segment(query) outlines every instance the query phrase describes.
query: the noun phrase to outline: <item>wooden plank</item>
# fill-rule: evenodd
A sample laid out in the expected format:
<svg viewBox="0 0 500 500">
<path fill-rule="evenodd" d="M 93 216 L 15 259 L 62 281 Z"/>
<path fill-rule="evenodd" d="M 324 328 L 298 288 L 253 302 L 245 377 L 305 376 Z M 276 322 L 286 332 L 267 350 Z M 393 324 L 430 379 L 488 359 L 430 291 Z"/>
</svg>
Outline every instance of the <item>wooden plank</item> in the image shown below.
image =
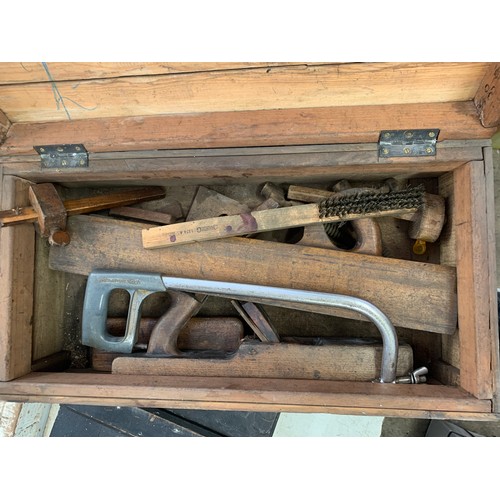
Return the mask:
<svg viewBox="0 0 500 500">
<path fill-rule="evenodd" d="M 50 268 L 78 274 L 88 274 L 94 269 L 130 270 L 165 273 L 180 277 L 208 279 L 338 293 L 357 296 L 372 302 L 388 315 L 395 325 L 440 333 L 454 333 L 456 325 L 455 269 L 443 266 L 349 253 L 331 250 L 240 238 L 231 238 L 163 249 L 147 250 L 142 248 L 141 231 L 148 225 L 87 216 L 75 216 L 68 219 L 68 229 L 72 237 L 72 243 L 64 248 L 51 247 Z M 337 310 L 335 315 L 353 317 L 349 311 Z"/>
<path fill-rule="evenodd" d="M 493 184 L 494 188 L 495 210 L 495 228 L 496 240 L 495 245 L 497 249 L 496 256 L 496 267 L 497 271 L 496 282 L 496 287 L 500 288 L 500 214 L 500 147 L 498 148 L 493 148 L 492 154 L 493 158 L 493 174 L 494 180 Z"/>
<path fill-rule="evenodd" d="M 48 265 L 49 251 L 48 241 L 36 236 L 35 246 L 34 293 L 33 342 L 32 349 L 33 361 L 39 360 L 58 352 L 63 349 L 65 336 L 64 321 L 66 315 L 65 306 L 67 307 L 67 298 L 66 277 L 64 273 L 51 270 Z M 2 228 L 1 231 L 7 228 Z"/>
<path fill-rule="evenodd" d="M 357 151 L 343 150 L 294 154 L 285 148 L 280 154 L 273 152 L 267 155 L 265 151 L 258 155 L 243 154 L 239 156 L 221 154 L 214 156 L 210 155 L 176 156 L 159 158 L 103 159 L 89 159 L 89 169 L 72 169 L 65 171 L 58 169 L 42 169 L 39 160 L 35 162 L 4 163 L 5 173 L 17 175 L 35 182 L 89 182 L 112 181 L 115 185 L 119 182 L 150 183 L 158 184 L 167 182 L 172 185 L 205 184 L 203 185 L 224 184 L 244 179 L 245 183 L 276 182 L 289 182 L 292 177 L 295 183 L 329 181 L 340 178 L 369 180 L 400 176 L 409 177 L 435 176 L 452 170 L 469 161 L 483 158 L 482 146 L 464 146 L 462 147 L 439 148 L 435 157 L 378 159 L 377 150 Z"/>
<path fill-rule="evenodd" d="M 485 216 L 487 224 L 488 267 L 489 287 L 490 294 L 489 307 L 491 336 L 491 359 L 493 402 L 493 406 L 495 411 L 499 408 L 500 400 L 500 347 L 498 327 L 499 323 L 498 312 L 497 286 L 496 243 L 496 229 L 495 185 L 493 162 L 493 152 L 491 147 L 485 147 L 484 152 L 485 174 L 485 184 L 486 198 L 485 203 L 487 212 Z"/>
<path fill-rule="evenodd" d="M 494 271 L 495 247 L 489 228 L 494 207 L 492 197 L 487 194 L 487 180 L 492 184 L 491 163 L 472 162 L 456 170 L 454 174 L 455 189 L 455 203 L 454 208 L 456 231 L 458 322 L 460 334 L 460 386 L 478 398 L 491 398 L 493 393 L 492 383 L 495 376 L 492 366 L 497 353 L 493 354 L 493 338 L 498 335 L 498 325 L 491 323 L 491 308 L 496 306 L 496 291 L 491 276 L 492 266 Z"/>
<path fill-rule="evenodd" d="M 440 128 L 439 140 L 470 139 L 489 139 L 497 130 L 481 127 L 473 101 L 459 102 L 406 104 L 402 114 L 400 105 L 348 106 L 269 110 L 216 112 L 189 114 L 108 118 L 91 118 L 69 122 L 65 120 L 37 123 L 13 123 L 7 141 L 0 149 L 0 155 L 34 154 L 33 146 L 38 145 L 83 143 L 88 151 L 92 152 L 187 148 L 319 144 L 377 143 L 381 129 L 407 129 Z"/>
<path fill-rule="evenodd" d="M 309 412 L 323 412 L 327 409 L 334 413 L 344 408 L 380 411 L 383 415 L 389 410 L 478 413 L 491 413 L 491 401 L 475 399 L 460 388 L 426 384 L 413 385 L 383 384 L 367 382 L 346 382 L 319 380 L 256 379 L 224 377 L 153 377 L 149 376 L 69 373 L 45 373 L 37 372 L 8 383 L 0 383 L 0 397 L 12 399 L 74 402 L 89 399 L 100 404 L 115 404 L 119 401 L 130 406 L 171 407 L 195 408 L 201 405 L 208 409 L 231 409 L 232 405 L 255 409 L 296 407 Z"/>
<path fill-rule="evenodd" d="M 486 71 L 474 98 L 474 102 L 478 111 L 481 123 L 485 127 L 496 127 L 500 125 L 500 63 L 491 63 Z"/>
<path fill-rule="evenodd" d="M 402 418 L 418 418 L 427 419 L 496 422 L 500 421 L 500 414 L 488 412 L 467 412 L 380 408 L 368 408 L 348 406 L 332 406 L 324 405 L 320 408 L 314 405 L 275 403 L 268 404 L 260 402 L 254 403 L 250 402 L 240 403 L 212 401 L 210 402 L 182 400 L 165 400 L 137 398 L 131 403 L 130 399 L 118 398 L 86 397 L 80 396 L 76 397 L 42 396 L 9 396 L 12 401 L 20 401 L 47 402 L 53 404 L 53 408 L 57 408 L 59 404 L 75 404 L 109 406 L 130 406 L 152 408 L 199 410 L 218 410 L 264 412 L 321 413 L 348 415 L 374 416 Z"/>
<path fill-rule="evenodd" d="M 286 343 L 271 344 L 255 341 L 243 343 L 234 355 L 225 359 L 211 359 L 118 357 L 113 361 L 112 370 L 114 374 L 167 376 L 196 376 L 248 378 L 246 377 L 325 380 L 372 381 L 380 376 L 382 353 L 382 345 L 347 343 L 317 346 Z M 406 344 L 401 344 L 398 351 L 397 376 L 407 375 L 413 368 L 413 355 L 411 347 Z"/>
<path fill-rule="evenodd" d="M 0 380 L 4 381 L 13 379 L 30 372 L 31 366 L 32 336 L 33 304 L 33 297 L 35 234 L 33 225 L 28 225 L 1 229 L 0 234 Z M 0 208 L 19 206 L 27 202 L 27 183 L 9 176 L 4 176 L 0 171 L 1 183 L 1 193 Z"/>
<path fill-rule="evenodd" d="M 288 67 L 271 69 L 267 68 L 246 69 L 238 71 L 126 77 L 110 79 L 38 83 L 28 85 L 18 84 L 0 86 L 0 106 L 13 122 L 71 120 L 88 118 L 207 112 L 340 106 L 352 106 L 465 101 L 473 99 L 487 67 L 486 63 L 364 63 L 356 64 Z"/>
<path fill-rule="evenodd" d="M 44 82 L 51 80 L 56 82 L 77 80 L 98 79 L 144 75 L 157 75 L 229 70 L 240 70 L 250 68 L 267 68 L 279 66 L 297 66 L 311 63 L 259 62 L 52 62 L 46 63 L 46 69 L 42 62 L 0 62 L 0 85 L 19 83 L 29 83 Z M 326 63 L 313 63 L 317 65 Z"/>
</svg>

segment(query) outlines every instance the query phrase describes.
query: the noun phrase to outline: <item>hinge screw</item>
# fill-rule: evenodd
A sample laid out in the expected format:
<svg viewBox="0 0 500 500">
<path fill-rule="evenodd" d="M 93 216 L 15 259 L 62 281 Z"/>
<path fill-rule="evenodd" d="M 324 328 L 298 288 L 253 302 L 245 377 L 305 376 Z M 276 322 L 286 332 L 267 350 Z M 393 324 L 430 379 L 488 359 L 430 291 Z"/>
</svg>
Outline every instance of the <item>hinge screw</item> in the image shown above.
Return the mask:
<svg viewBox="0 0 500 500">
<path fill-rule="evenodd" d="M 432 154 L 433 153 L 433 149 L 429 147 L 428 148 L 427 146 L 426 151 L 428 154 Z"/>
<path fill-rule="evenodd" d="M 40 148 L 40 152 L 45 152 L 45 149 L 44 148 Z"/>
<path fill-rule="evenodd" d="M 411 149 L 409 148 L 404 148 L 403 151 L 405 154 L 409 154 L 411 153 Z"/>
<path fill-rule="evenodd" d="M 78 146 L 76 146 L 75 149 L 76 151 L 80 151 L 81 148 Z"/>
<path fill-rule="evenodd" d="M 413 136 L 413 133 L 408 131 L 408 132 L 405 133 L 405 137 L 409 139 L 410 138 Z"/>
<path fill-rule="evenodd" d="M 80 165 L 83 166 L 85 165 L 85 163 L 83 159 L 80 160 Z"/>
<path fill-rule="evenodd" d="M 387 139 L 391 137 L 391 134 L 388 132 L 387 131 L 384 135 L 384 139 L 385 138 Z"/>
<path fill-rule="evenodd" d="M 62 152 L 65 150 L 61 147 L 58 147 L 57 150 L 58 152 Z"/>
<path fill-rule="evenodd" d="M 386 148 L 385 147 L 382 151 L 384 155 L 388 155 L 389 154 L 389 150 Z"/>
<path fill-rule="evenodd" d="M 62 160 L 61 164 L 63 165 L 61 166 L 66 166 L 67 164 L 66 160 Z"/>
<path fill-rule="evenodd" d="M 435 137 L 435 133 L 432 131 L 430 131 L 428 135 L 429 135 L 430 138 Z"/>
</svg>

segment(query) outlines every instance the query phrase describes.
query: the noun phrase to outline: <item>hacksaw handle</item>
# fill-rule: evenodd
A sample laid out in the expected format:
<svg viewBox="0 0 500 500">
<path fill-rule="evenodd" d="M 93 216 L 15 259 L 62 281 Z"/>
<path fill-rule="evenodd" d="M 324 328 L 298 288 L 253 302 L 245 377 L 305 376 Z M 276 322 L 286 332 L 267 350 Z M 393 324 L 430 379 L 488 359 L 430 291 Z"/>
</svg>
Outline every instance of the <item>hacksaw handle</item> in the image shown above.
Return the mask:
<svg viewBox="0 0 500 500">
<path fill-rule="evenodd" d="M 94 271 L 88 278 L 84 302 L 82 320 L 82 344 L 106 351 L 125 353 L 131 353 L 137 341 L 143 302 L 148 296 L 154 293 L 166 290 L 160 274 L 144 274 L 129 272 L 111 273 L 104 271 Z M 123 289 L 129 292 L 130 298 L 128 316 L 125 334 L 123 337 L 117 337 L 109 334 L 106 327 L 109 299 L 113 290 Z"/>
</svg>

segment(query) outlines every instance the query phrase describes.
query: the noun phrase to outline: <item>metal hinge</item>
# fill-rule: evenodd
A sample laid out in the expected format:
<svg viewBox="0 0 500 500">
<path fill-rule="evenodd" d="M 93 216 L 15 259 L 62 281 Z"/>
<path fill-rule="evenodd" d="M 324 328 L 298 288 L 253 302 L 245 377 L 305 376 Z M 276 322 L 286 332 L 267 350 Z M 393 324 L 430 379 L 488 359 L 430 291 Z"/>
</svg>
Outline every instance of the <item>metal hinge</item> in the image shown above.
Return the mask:
<svg viewBox="0 0 500 500">
<path fill-rule="evenodd" d="M 64 144 L 60 145 L 54 145 L 34 146 L 34 148 L 41 157 L 41 164 L 42 168 L 56 168 L 60 169 L 73 168 L 88 168 L 88 153 L 85 147 L 81 144 Z"/>
<path fill-rule="evenodd" d="M 385 158 L 394 157 L 409 157 L 432 156 L 436 156 L 436 142 L 440 129 L 416 129 L 414 130 L 385 130 L 381 131 L 378 144 L 378 151 L 379 157 Z"/>
</svg>

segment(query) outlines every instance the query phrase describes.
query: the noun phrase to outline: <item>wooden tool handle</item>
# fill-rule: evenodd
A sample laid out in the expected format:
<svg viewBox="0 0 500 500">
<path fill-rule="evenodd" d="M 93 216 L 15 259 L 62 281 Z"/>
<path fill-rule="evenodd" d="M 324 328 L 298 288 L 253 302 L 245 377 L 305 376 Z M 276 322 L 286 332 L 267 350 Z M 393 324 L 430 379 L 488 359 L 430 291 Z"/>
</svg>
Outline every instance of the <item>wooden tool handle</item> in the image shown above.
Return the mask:
<svg viewBox="0 0 500 500">
<path fill-rule="evenodd" d="M 217 217 L 146 229 L 142 231 L 143 248 L 152 249 L 201 241 L 211 240 L 275 230 L 304 226 L 324 222 L 336 222 L 359 219 L 369 217 L 394 216 L 400 213 L 408 213 L 415 212 L 415 209 L 404 209 L 370 212 L 359 214 L 347 214 L 343 216 L 333 216 L 320 218 L 317 204 L 302 205 L 259 211 L 232 216 L 222 217 Z"/>
<path fill-rule="evenodd" d="M 89 213 L 121 206 L 134 204 L 146 201 L 156 200 L 165 196 L 165 190 L 161 187 L 146 187 L 129 190 L 127 190 L 101 195 L 79 199 L 67 200 L 62 203 L 66 211 L 68 216 Z M 0 227 L 30 222 L 36 222 L 38 219 L 38 214 L 34 207 L 28 206 L 0 212 Z"/>
</svg>

